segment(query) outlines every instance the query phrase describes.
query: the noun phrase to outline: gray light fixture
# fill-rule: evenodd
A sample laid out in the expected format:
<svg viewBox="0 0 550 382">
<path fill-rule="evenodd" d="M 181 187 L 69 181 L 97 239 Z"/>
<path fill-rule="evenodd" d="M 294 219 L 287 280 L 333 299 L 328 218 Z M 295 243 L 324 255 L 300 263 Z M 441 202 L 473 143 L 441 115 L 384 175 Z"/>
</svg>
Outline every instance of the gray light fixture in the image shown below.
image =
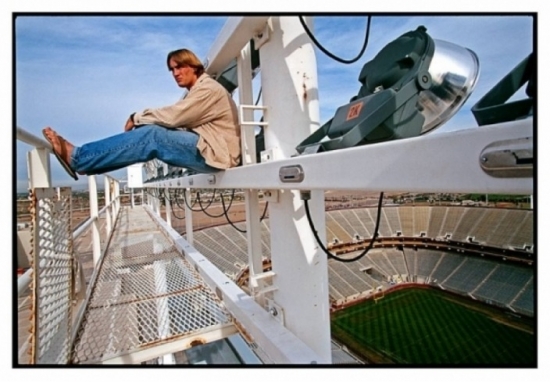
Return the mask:
<svg viewBox="0 0 550 382">
<path fill-rule="evenodd" d="M 388 44 L 370 61 L 365 64 L 359 76 L 359 80 L 362 84 L 358 94 L 352 98 L 350 103 L 339 108 L 334 117 L 301 143 L 296 149 L 301 154 L 306 154 L 352 147 L 372 143 L 417 136 L 431 131 L 440 126 L 455 114 L 465 102 L 477 84 L 480 68 L 476 54 L 470 50 L 451 43 L 432 39 L 427 33 L 425 26 L 419 26 L 416 30 L 408 32 Z"/>
</svg>

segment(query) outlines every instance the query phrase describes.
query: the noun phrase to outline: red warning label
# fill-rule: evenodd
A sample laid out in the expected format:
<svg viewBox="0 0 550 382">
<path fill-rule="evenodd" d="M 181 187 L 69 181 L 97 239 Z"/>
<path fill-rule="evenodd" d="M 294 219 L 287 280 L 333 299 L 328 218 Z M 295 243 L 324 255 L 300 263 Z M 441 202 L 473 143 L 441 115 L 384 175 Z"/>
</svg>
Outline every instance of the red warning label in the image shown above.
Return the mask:
<svg viewBox="0 0 550 382">
<path fill-rule="evenodd" d="M 346 120 L 347 121 L 358 117 L 362 108 L 363 104 L 363 102 L 359 102 L 350 106 L 348 112 Z"/>
</svg>

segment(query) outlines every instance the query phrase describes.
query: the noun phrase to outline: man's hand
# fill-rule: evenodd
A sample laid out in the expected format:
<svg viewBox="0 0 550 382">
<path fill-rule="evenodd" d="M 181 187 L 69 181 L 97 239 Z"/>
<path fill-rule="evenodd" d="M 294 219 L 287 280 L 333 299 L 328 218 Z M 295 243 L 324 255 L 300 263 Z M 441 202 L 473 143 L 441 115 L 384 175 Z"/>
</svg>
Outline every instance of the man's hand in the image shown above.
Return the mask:
<svg viewBox="0 0 550 382">
<path fill-rule="evenodd" d="M 132 114 L 131 114 L 126 123 L 124 129 L 125 132 L 127 132 L 135 128 L 136 126 L 133 120 L 133 117 L 135 113 L 134 113 Z"/>
</svg>

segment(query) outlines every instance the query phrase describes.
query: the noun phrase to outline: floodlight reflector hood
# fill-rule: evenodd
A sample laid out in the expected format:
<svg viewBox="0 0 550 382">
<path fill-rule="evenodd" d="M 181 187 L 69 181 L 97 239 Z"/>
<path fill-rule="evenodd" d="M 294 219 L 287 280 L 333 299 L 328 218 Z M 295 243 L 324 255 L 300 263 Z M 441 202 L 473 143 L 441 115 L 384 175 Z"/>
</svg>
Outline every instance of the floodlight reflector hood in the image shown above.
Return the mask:
<svg viewBox="0 0 550 382">
<path fill-rule="evenodd" d="M 429 132 L 441 125 L 454 115 L 468 98 L 477 83 L 479 75 L 479 62 L 475 52 L 448 42 L 433 39 L 427 34 L 425 26 L 419 26 L 416 30 L 408 32 L 388 44 L 370 61 L 365 64 L 358 78 L 362 85 L 357 95 L 352 98 L 350 103 L 339 108 L 334 117 L 299 145 L 296 149 L 301 154 L 347 148 L 365 144 L 416 136 Z"/>
<path fill-rule="evenodd" d="M 432 79 L 432 88 L 419 92 L 419 102 L 422 108 L 422 113 L 425 119 L 422 130 L 423 134 L 440 126 L 451 118 L 463 105 L 470 95 L 477 84 L 479 77 L 480 67 L 478 57 L 473 51 L 445 41 L 434 39 L 435 47 L 435 53 L 430 63 L 429 72 Z"/>
</svg>

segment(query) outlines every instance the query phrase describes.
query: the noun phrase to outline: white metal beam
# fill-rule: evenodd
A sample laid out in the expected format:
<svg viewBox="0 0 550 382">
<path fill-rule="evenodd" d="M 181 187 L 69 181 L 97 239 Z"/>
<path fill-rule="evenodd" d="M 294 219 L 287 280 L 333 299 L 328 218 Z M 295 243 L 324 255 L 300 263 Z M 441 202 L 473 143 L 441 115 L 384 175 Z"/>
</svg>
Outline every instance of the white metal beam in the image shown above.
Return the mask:
<svg viewBox="0 0 550 382">
<path fill-rule="evenodd" d="M 244 191 L 246 210 L 246 232 L 248 247 L 248 262 L 250 279 L 254 280 L 253 276 L 263 272 L 262 265 L 261 233 L 259 223 L 260 219 L 258 190 L 246 189 Z M 252 72 L 250 60 L 251 52 L 251 47 L 248 43 L 242 50 L 238 59 L 237 64 L 239 99 L 240 104 L 252 105 L 253 101 Z M 256 149 L 254 131 L 254 127 L 244 124 L 243 122 L 254 120 L 254 115 L 252 109 L 243 110 L 240 117 L 241 135 L 242 162 L 244 166 L 256 163 Z M 255 282 L 251 282 L 251 287 L 256 288 Z"/>
<path fill-rule="evenodd" d="M 247 16 L 245 17 L 229 17 L 214 42 L 205 60 L 206 68 L 207 73 L 214 76 L 226 68 L 229 63 L 234 59 L 239 56 L 241 49 L 257 34 L 263 31 L 269 16 Z"/>
<path fill-rule="evenodd" d="M 230 188 L 324 190 L 362 190 L 372 192 L 430 192 L 508 194 L 533 194 L 533 178 L 496 178 L 485 173 L 480 166 L 480 155 L 485 147 L 497 141 L 533 137 L 533 119 L 526 119 L 487 126 L 442 133 L 435 132 L 418 137 L 290 158 L 231 169 L 216 173 L 214 182 L 210 173 L 144 184 L 145 187 L 167 186 L 173 188 L 189 187 L 198 188 Z M 292 165 L 300 165 L 306 175 L 301 183 L 284 183 L 279 178 L 279 168 Z"/>
</svg>

